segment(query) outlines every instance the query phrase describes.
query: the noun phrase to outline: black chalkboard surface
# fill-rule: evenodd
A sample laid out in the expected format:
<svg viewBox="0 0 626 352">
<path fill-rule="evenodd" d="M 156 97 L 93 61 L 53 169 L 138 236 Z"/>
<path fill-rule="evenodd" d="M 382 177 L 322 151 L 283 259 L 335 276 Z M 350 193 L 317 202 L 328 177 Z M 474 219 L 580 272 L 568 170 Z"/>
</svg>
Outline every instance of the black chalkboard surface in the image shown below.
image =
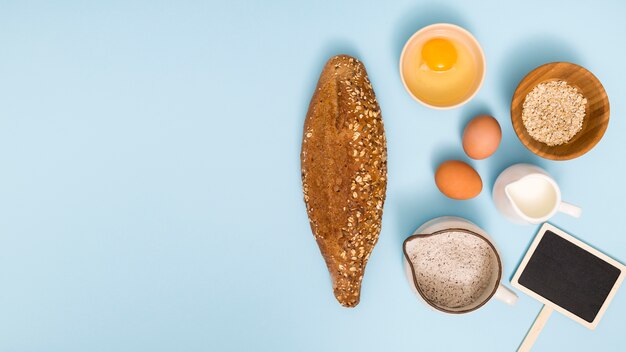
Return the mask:
<svg viewBox="0 0 626 352">
<path fill-rule="evenodd" d="M 588 322 L 593 322 L 621 274 L 621 269 L 613 265 L 549 230 L 546 230 L 518 279 L 518 283 L 557 305 Z"/>
<path fill-rule="evenodd" d="M 626 266 L 549 223 L 544 223 L 527 251 L 511 281 L 513 286 L 544 304 L 542 308 L 518 349 L 518 352 L 527 352 L 531 350 L 534 343 L 553 311 L 557 311 L 591 329 L 595 329 L 625 277 Z"/>
</svg>

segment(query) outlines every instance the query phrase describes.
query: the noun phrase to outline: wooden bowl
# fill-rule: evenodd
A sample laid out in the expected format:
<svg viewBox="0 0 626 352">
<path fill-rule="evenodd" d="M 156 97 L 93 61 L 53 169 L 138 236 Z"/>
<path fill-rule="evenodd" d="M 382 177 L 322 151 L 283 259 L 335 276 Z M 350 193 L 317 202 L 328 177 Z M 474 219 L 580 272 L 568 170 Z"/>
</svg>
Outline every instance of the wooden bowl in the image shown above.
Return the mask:
<svg viewBox="0 0 626 352">
<path fill-rule="evenodd" d="M 514 129 L 518 137 L 525 146 L 534 153 L 544 158 L 554 160 L 568 160 L 581 156 L 593 148 L 603 136 L 608 126 L 610 111 L 608 97 L 600 81 L 589 71 L 578 65 L 566 62 L 553 62 L 541 66 L 528 73 L 516 88 L 511 104 L 511 118 Z M 587 101 L 585 116 L 581 130 L 567 143 L 557 146 L 549 146 L 532 138 L 528 133 L 522 121 L 522 110 L 525 97 L 537 85 L 545 81 L 562 80 L 575 87 L 583 94 Z"/>
</svg>

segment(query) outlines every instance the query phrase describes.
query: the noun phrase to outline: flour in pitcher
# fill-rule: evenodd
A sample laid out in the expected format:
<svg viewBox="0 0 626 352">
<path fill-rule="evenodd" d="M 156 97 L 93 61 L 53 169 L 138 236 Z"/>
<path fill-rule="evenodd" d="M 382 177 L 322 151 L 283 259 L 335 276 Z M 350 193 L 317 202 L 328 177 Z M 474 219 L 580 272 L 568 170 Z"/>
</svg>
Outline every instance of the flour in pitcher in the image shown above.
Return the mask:
<svg viewBox="0 0 626 352">
<path fill-rule="evenodd" d="M 493 285 L 497 259 L 493 249 L 484 239 L 468 233 L 457 231 L 452 231 L 444 233 L 421 238 L 408 254 L 415 273 L 417 283 L 424 297 L 432 303 L 443 308 L 461 308 L 470 305 L 480 299 L 485 299 Z"/>
</svg>

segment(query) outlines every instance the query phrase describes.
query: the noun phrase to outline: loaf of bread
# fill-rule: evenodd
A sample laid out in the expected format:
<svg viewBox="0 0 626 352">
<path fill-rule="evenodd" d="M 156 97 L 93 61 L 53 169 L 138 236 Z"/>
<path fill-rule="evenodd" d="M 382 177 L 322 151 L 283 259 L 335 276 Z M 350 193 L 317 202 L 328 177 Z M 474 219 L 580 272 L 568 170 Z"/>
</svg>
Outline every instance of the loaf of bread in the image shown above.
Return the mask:
<svg viewBox="0 0 626 352">
<path fill-rule="evenodd" d="M 386 191 L 387 171 L 387 160 L 386 141 L 381 113 L 364 66 L 358 59 L 345 55 L 331 57 L 325 65 L 310 103 L 304 126 L 301 156 L 301 166 L 304 197 L 311 228 L 331 276 L 335 297 L 344 307 L 354 307 L 359 303 L 361 284 L 366 264 L 379 236 Z"/>
</svg>

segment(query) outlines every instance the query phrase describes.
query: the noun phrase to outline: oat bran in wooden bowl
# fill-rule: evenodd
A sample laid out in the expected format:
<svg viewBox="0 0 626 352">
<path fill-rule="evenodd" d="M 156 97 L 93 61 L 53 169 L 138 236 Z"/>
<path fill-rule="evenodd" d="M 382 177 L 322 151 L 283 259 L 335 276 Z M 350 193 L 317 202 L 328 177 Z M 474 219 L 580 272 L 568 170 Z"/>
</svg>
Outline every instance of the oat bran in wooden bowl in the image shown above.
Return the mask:
<svg viewBox="0 0 626 352">
<path fill-rule="evenodd" d="M 591 72 L 576 64 L 565 62 L 553 62 L 538 67 L 525 76 L 516 89 L 511 104 L 511 118 L 514 130 L 522 143 L 534 153 L 544 158 L 554 160 L 568 160 L 581 156 L 593 148 L 603 136 L 608 126 L 610 111 L 608 97 L 601 83 Z"/>
</svg>

